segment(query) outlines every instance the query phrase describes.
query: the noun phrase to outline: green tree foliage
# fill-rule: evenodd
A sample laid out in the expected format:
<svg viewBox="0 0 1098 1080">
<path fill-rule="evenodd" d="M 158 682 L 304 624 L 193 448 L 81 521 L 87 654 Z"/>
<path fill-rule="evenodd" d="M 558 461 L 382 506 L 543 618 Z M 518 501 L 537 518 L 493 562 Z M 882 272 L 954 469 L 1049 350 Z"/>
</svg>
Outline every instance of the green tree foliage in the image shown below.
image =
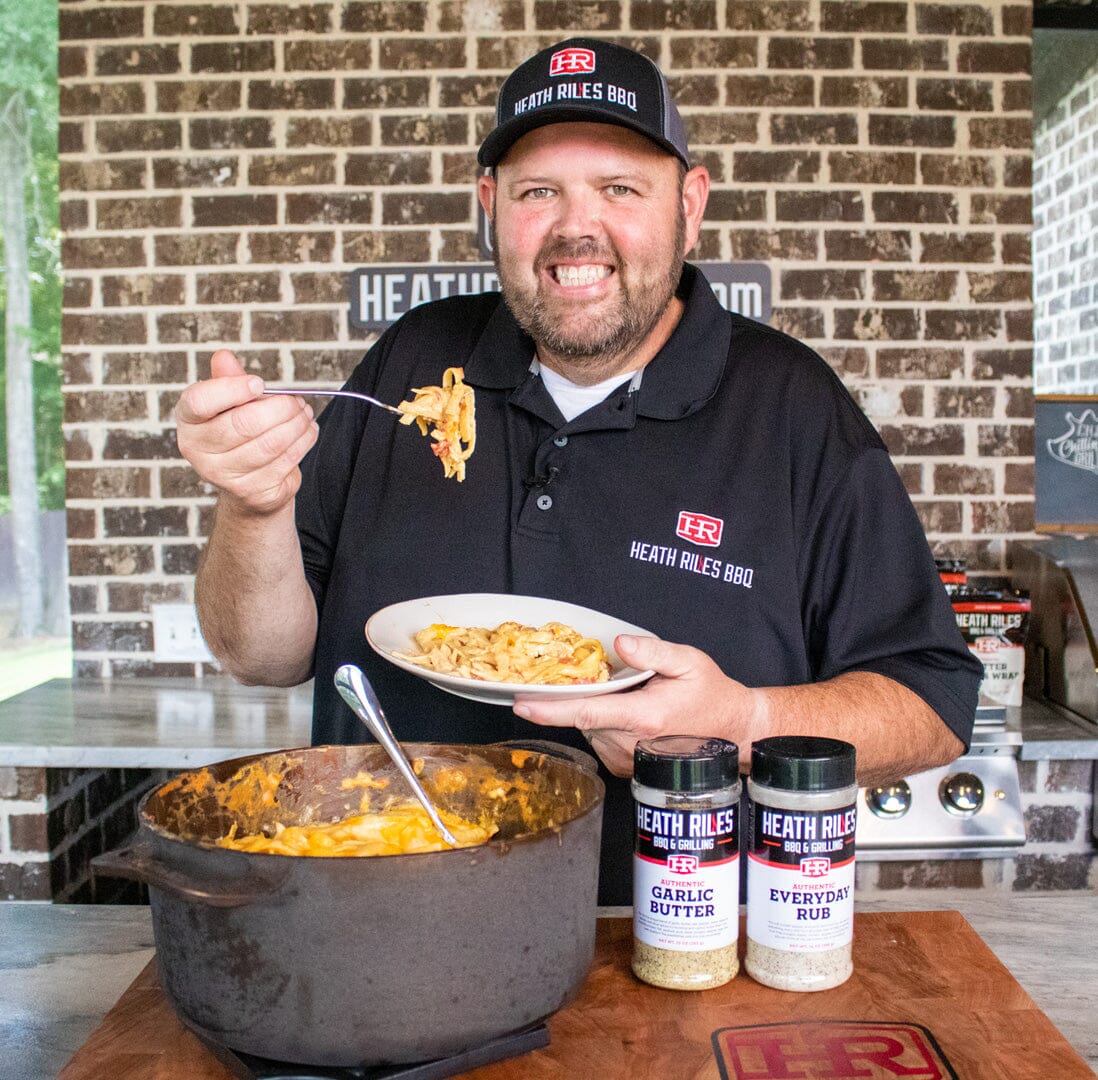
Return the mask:
<svg viewBox="0 0 1098 1080">
<path fill-rule="evenodd" d="M 58 204 L 58 87 L 57 83 L 58 15 L 57 0 L 0 0 L 0 115 L 8 106 L 21 109 L 26 127 L 24 162 L 26 182 L 28 266 L 32 313 L 30 336 L 34 364 L 35 440 L 40 505 L 42 509 L 64 509 L 64 463 L 62 438 L 61 351 L 60 333 L 62 290 Z M 6 418 L 0 409 L 0 513 L 9 509 Z M 0 333 L 0 401 L 6 392 L 5 343 Z M 0 284 L 0 314 L 6 307 L 8 270 L 6 258 Z"/>
</svg>

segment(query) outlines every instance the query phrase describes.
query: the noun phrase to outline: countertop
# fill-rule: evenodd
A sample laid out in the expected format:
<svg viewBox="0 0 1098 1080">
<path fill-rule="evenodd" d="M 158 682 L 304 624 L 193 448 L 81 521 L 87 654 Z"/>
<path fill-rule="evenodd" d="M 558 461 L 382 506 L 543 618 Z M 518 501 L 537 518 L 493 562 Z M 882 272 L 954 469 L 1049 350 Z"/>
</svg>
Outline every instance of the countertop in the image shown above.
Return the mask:
<svg viewBox="0 0 1098 1080">
<path fill-rule="evenodd" d="M 226 676 L 198 678 L 53 679 L 0 703 L 0 765 L 75 768 L 147 768 L 180 769 L 235 757 L 309 745 L 311 736 L 312 682 L 290 689 L 245 686 Z"/>
<path fill-rule="evenodd" d="M 179 769 L 245 755 L 308 745 L 310 741 L 312 683 L 288 689 L 243 686 L 225 675 L 197 679 L 141 678 L 51 680 L 0 703 L 0 766 L 91 768 L 121 767 Z M 1027 699 L 1021 708 L 1008 710 L 1007 727 L 1021 734 L 1021 760 L 1098 759 L 1098 726 L 1054 704 Z"/>
<path fill-rule="evenodd" d="M 55 1076 L 153 955 L 150 912 L 147 907 L 62 906 L 28 902 L 0 904 L 0 1078 L 43 1080 Z M 972 893 L 906 891 L 892 900 L 857 901 L 858 911 L 958 910 L 1092 1069 L 1098 1067 L 1098 957 L 1091 947 L 1079 947 L 1098 939 L 1098 896 L 1076 892 L 994 896 Z M 628 909 L 603 910 L 606 915 L 628 915 Z"/>
<path fill-rule="evenodd" d="M 1015 724 L 1022 733 L 1022 743 L 1019 756 L 1021 760 L 1045 760 L 1098 759 L 1098 723 L 1090 722 L 1064 707 L 1050 701 L 1042 701 L 1026 698 L 1016 720 L 1008 715 L 1008 728 Z"/>
</svg>

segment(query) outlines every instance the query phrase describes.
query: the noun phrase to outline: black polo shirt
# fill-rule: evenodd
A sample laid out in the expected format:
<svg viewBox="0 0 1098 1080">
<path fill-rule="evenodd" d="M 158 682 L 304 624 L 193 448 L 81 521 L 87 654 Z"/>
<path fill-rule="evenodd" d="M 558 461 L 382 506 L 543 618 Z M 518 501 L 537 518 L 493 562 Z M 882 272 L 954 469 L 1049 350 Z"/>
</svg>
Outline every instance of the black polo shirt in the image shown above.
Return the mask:
<svg viewBox="0 0 1098 1080">
<path fill-rule="evenodd" d="M 578 734 L 531 726 L 503 707 L 471 702 L 442 692 L 375 656 L 364 640 L 365 619 L 387 604 L 426 595 L 485 591 L 549 596 L 601 610 L 708 653 L 727 674 L 751 686 L 803 684 L 859 669 L 887 675 L 921 695 L 967 745 L 981 671 L 962 640 L 917 517 L 880 438 L 825 361 L 796 339 L 721 309 L 702 275 L 688 265 L 681 281 L 684 316 L 633 392 L 626 381 L 602 402 L 566 423 L 539 378 L 528 370 L 535 349 L 496 293 L 454 298 L 415 308 L 389 329 L 355 369 L 346 385 L 391 402 L 406 399 L 412 387 L 437 384 L 445 367 L 461 365 L 476 394 L 477 443 L 463 484 L 446 478 L 426 439 L 385 411 L 337 398 L 322 412 L 319 441 L 305 460 L 296 511 L 305 569 L 319 608 L 313 742 L 362 742 L 364 731 L 332 687 L 333 672 L 342 662 L 357 662 L 372 680 L 398 739 L 474 743 L 535 736 L 586 746 Z M 609 776 L 600 902 L 630 904 L 631 805 L 627 783 Z"/>
</svg>

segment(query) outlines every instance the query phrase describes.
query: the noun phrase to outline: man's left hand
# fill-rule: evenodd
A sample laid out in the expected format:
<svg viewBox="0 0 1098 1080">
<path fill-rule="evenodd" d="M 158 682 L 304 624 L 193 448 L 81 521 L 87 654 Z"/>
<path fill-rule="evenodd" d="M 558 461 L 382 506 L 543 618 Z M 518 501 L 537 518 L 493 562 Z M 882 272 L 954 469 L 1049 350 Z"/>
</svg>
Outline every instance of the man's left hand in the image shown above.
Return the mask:
<svg viewBox="0 0 1098 1080">
<path fill-rule="evenodd" d="M 761 694 L 726 676 L 712 659 L 700 649 L 651 637 L 620 635 L 614 645 L 624 662 L 639 670 L 652 670 L 656 673 L 642 688 L 590 697 L 553 701 L 517 696 L 514 713 L 537 724 L 556 727 L 574 727 L 581 731 L 609 770 L 620 777 L 632 775 L 634 746 L 638 740 L 673 734 L 718 736 L 736 741 L 744 755 L 765 714 L 766 704 Z"/>
</svg>

